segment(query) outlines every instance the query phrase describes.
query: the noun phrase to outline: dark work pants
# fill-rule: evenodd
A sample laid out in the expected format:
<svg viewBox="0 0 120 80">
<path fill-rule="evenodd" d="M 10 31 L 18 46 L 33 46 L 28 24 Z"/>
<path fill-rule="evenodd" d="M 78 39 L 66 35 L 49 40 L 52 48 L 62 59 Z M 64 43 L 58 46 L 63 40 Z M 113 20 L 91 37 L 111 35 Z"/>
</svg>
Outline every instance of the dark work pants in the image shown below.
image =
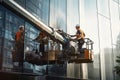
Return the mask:
<svg viewBox="0 0 120 80">
<path fill-rule="evenodd" d="M 18 62 L 18 66 L 21 72 L 23 72 L 23 68 L 24 56 L 24 44 L 20 42 L 16 42 L 15 46 L 16 50 L 16 54 L 14 62 Z"/>
<path fill-rule="evenodd" d="M 82 38 L 78 40 L 78 51 L 80 51 L 81 50 L 84 43 L 84 39 Z"/>
<path fill-rule="evenodd" d="M 41 43 L 39 46 L 39 52 L 40 52 L 44 53 L 45 51 L 44 47 L 44 43 Z"/>
</svg>

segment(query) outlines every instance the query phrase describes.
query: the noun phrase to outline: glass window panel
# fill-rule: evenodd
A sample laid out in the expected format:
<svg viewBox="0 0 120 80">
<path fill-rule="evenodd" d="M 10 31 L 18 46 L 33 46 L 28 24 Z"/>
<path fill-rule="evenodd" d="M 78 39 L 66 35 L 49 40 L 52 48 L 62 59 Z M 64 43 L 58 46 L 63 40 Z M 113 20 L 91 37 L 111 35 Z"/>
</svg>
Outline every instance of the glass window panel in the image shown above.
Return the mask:
<svg viewBox="0 0 120 80">
<path fill-rule="evenodd" d="M 118 35 L 119 35 L 120 31 L 120 24 L 119 19 L 120 21 L 119 16 L 119 12 L 118 5 L 117 4 L 113 2 L 111 5 L 110 10 L 111 8 L 111 20 L 112 24 L 111 22 L 112 30 L 113 45 L 114 44 L 116 44 Z"/>
<path fill-rule="evenodd" d="M 37 1 L 29 0 L 24 1 L 26 0 L 22 1 L 24 0 L 20 1 L 22 0 L 15 0 L 17 3 L 23 6 L 25 3 L 26 1 L 26 9 L 36 17 L 41 20 L 46 24 L 48 25 L 48 21 L 49 9 L 49 0 L 35 0 Z"/>
<path fill-rule="evenodd" d="M 80 8 L 80 25 L 81 27 L 84 31 L 86 35 L 86 36 L 84 37 L 89 38 L 94 42 L 93 48 L 93 52 L 94 60 L 93 64 L 88 64 L 88 78 L 92 80 L 100 80 L 100 61 L 99 56 L 100 58 L 99 53 L 99 45 L 98 30 L 97 14 L 96 10 L 97 12 L 96 4 L 96 0 L 91 0 L 93 1 L 89 0 L 80 0 L 80 4 L 79 2 Z M 91 70 L 93 73 L 94 74 L 91 74 Z"/>
<path fill-rule="evenodd" d="M 1 46 L 2 42 L 2 38 L 4 35 L 4 30 L 3 32 L 4 28 L 4 14 L 2 10 L 0 8 L 0 40 L 1 38 L 0 46 Z M 1 49 L 0 52 L 1 54 Z M 1 47 L 0 47 L 0 48 L 1 48 Z"/>
<path fill-rule="evenodd" d="M 66 32 L 66 26 L 67 16 L 66 18 L 67 14 L 67 9 L 66 11 L 67 8 L 66 3 L 67 5 L 67 0 L 62 1 L 64 0 L 60 1 L 62 0 L 51 0 L 50 3 L 51 4 L 50 9 L 50 26 L 53 27 L 60 29 Z"/>
<path fill-rule="evenodd" d="M 26 9 L 30 9 L 35 15 L 37 11 L 37 7 L 29 1 L 27 2 L 26 3 Z M 34 2 L 35 2 L 35 1 L 34 0 Z"/>
<path fill-rule="evenodd" d="M 48 23 L 49 17 L 49 13 L 50 15 L 49 10 L 49 0 L 41 0 L 41 10 L 40 8 L 41 12 L 41 19 L 46 25 L 50 24 Z"/>
<path fill-rule="evenodd" d="M 0 30 L 0 39 L 2 36 L 2 30 Z"/>
<path fill-rule="evenodd" d="M 100 20 L 99 25 L 100 39 L 100 50 L 101 60 L 101 64 L 102 68 L 101 66 L 102 74 L 103 78 L 106 78 L 108 80 L 113 79 L 113 66 L 112 68 L 113 64 L 113 60 L 112 55 L 113 57 L 112 52 L 112 47 L 111 43 L 112 45 L 111 41 L 112 37 L 111 39 L 111 34 L 110 21 L 104 17 L 100 16 L 99 17 L 99 22 Z M 104 29 L 103 27 L 104 25 Z"/>
<path fill-rule="evenodd" d="M 39 30 L 38 30 L 35 28 L 33 28 L 35 27 L 26 22 L 26 26 L 25 27 L 26 31 L 25 38 L 25 46 L 29 46 L 30 50 L 34 50 L 32 49 L 36 47 L 36 45 L 33 41 L 38 35 L 39 34 Z"/>
<path fill-rule="evenodd" d="M 8 68 L 8 69 L 12 68 L 12 62 L 11 55 L 11 51 L 10 51 L 6 49 L 2 49 L 4 50 L 3 61 L 3 67 Z"/>
<path fill-rule="evenodd" d="M 105 18 L 101 16 L 99 16 L 100 24 L 99 23 L 100 27 L 100 36 L 101 40 L 100 38 L 101 44 L 101 48 L 111 48 L 111 36 L 110 32 L 111 34 L 110 29 L 110 21 Z M 104 25 L 104 29 L 103 27 Z M 105 35 L 105 33 L 106 33 L 106 34 Z M 104 36 L 103 37 L 103 35 L 104 35 Z"/>
<path fill-rule="evenodd" d="M 120 0 L 119 2 L 119 21 L 120 19 Z"/>
<path fill-rule="evenodd" d="M 34 39 L 38 36 L 39 32 L 40 31 L 33 26 L 27 22 L 25 24 L 25 30 L 26 28 L 25 32 L 26 30 L 25 39 L 25 43 L 24 47 L 27 48 L 25 47 L 29 47 L 29 50 L 32 51 L 34 49 L 38 49 L 37 45 L 38 46 L 40 45 L 36 43 L 32 40 Z M 35 65 L 33 66 L 27 63 L 25 67 L 28 68 L 34 69 L 33 68 L 36 70 L 34 70 L 34 71 L 39 69 L 36 69 L 35 68 Z"/>
<path fill-rule="evenodd" d="M 39 7 L 40 10 L 42 8 L 42 4 L 40 2 L 38 7 Z"/>
<path fill-rule="evenodd" d="M 48 25 L 48 21 L 49 17 L 48 19 L 49 13 L 49 0 L 40 0 L 34 1 L 32 0 L 28 1 L 30 0 L 26 0 L 26 9 L 36 17 L 40 20 L 44 22 L 44 23 Z"/>
<path fill-rule="evenodd" d="M 35 0 L 37 1 L 31 0 L 26 0 L 26 2 L 29 2 L 35 5 L 35 6 L 39 5 L 40 1 L 41 0 Z"/>
<path fill-rule="evenodd" d="M 7 39 L 11 39 L 11 35 L 10 37 L 11 33 L 11 32 L 7 30 L 5 32 L 5 38 Z"/>
<path fill-rule="evenodd" d="M 25 1 L 27 0 L 15 0 L 17 3 L 23 7 L 25 7 Z"/>
<path fill-rule="evenodd" d="M 2 38 L 0 38 L 0 54 L 1 56 L 2 46 Z"/>
<path fill-rule="evenodd" d="M 3 25 L 3 18 L 4 16 L 2 11 L 0 9 L 0 29 Z"/>
<path fill-rule="evenodd" d="M 66 3 L 67 5 L 67 0 L 50 0 L 50 26 L 56 28 L 60 29 L 66 32 L 66 27 L 67 15 L 66 17 L 67 13 L 67 8 Z M 51 76 L 52 74 L 55 75 L 66 76 L 66 67 L 62 67 L 67 65 L 59 66 L 61 65 L 48 65 L 48 72 Z"/>
<path fill-rule="evenodd" d="M 90 38 L 94 43 L 93 50 L 94 54 L 93 52 L 94 57 L 94 61 L 93 65 L 89 65 L 88 68 L 88 75 L 90 79 L 96 80 L 100 80 L 100 72 L 99 74 L 100 70 L 100 66 L 99 53 L 99 47 L 98 32 L 97 18 L 96 7 L 96 0 L 92 1 L 90 1 L 84 0 L 86 1 L 82 0 L 85 1 L 80 4 L 86 7 L 82 7 L 82 10 L 80 7 L 81 11 L 80 9 L 81 14 L 80 12 L 81 16 L 80 17 L 80 22 L 81 28 L 85 31 L 86 35 L 86 38 Z M 91 69 L 94 69 L 94 74 L 89 74 L 91 73 Z"/>
<path fill-rule="evenodd" d="M 3 17 L 3 13 L 0 9 L 0 21 Z"/>
<path fill-rule="evenodd" d="M 37 29 L 36 29 L 32 26 L 31 25 L 30 30 L 31 32 L 35 33 Z"/>
<path fill-rule="evenodd" d="M 30 33 L 30 37 L 31 39 L 35 39 L 37 35 L 33 33 Z"/>
<path fill-rule="evenodd" d="M 15 42 L 14 44 L 15 34 L 18 30 L 19 28 L 19 26 L 25 24 L 23 23 L 24 21 L 22 19 L 11 12 L 7 10 L 6 9 L 6 13 L 3 15 L 7 16 L 5 18 L 5 29 L 1 31 L 5 33 L 4 36 L 4 42 L 3 45 L 4 45 L 3 49 L 4 47 L 3 52 L 4 56 L 3 54 L 3 60 L 7 62 L 3 62 L 3 69 L 5 64 L 6 66 L 6 68 L 12 68 L 12 64 L 13 66 L 12 61 L 12 52 Z"/>
<path fill-rule="evenodd" d="M 120 9 L 118 6 L 118 4 L 115 3 L 117 2 L 112 1 L 110 8 L 111 12 L 111 23 L 112 35 L 112 39 L 113 53 L 113 59 L 114 63 L 113 61 L 113 66 L 116 66 L 117 65 L 116 60 L 116 56 L 119 56 L 120 54 L 120 42 L 119 44 L 120 40 L 119 41 L 120 37 L 120 11 L 119 13 Z M 115 73 L 114 72 L 114 74 L 115 74 Z M 116 78 L 117 80 L 117 77 Z M 120 6 L 120 5 L 119 5 L 119 6 Z"/>
<path fill-rule="evenodd" d="M 119 0 L 112 0 L 114 1 L 118 3 L 119 3 Z"/>
<path fill-rule="evenodd" d="M 75 27 L 77 23 L 78 25 L 80 20 L 78 19 L 80 18 L 79 13 L 79 0 L 67 0 L 67 32 L 70 34 L 75 34 Z"/>
<path fill-rule="evenodd" d="M 80 23 L 80 19 L 78 18 L 80 18 L 79 14 L 80 16 L 79 11 L 79 1 L 81 0 L 67 0 L 67 33 L 75 35 L 74 34 L 76 33 L 76 29 L 75 28 L 76 24 L 79 24 Z M 78 68 L 79 65 L 72 63 L 68 64 L 67 65 L 67 77 L 68 77 L 72 78 L 70 77 L 74 78 L 79 78 L 81 77 L 77 75 L 80 75 L 81 72 L 79 71 L 80 67 Z"/>
<path fill-rule="evenodd" d="M 13 16 L 8 13 L 6 16 L 6 19 L 10 22 L 14 21 L 13 20 Z"/>
<path fill-rule="evenodd" d="M 107 17 L 109 17 L 109 7 L 108 2 L 109 4 L 108 0 L 97 0 L 98 2 L 98 13 L 99 13 Z"/>
</svg>

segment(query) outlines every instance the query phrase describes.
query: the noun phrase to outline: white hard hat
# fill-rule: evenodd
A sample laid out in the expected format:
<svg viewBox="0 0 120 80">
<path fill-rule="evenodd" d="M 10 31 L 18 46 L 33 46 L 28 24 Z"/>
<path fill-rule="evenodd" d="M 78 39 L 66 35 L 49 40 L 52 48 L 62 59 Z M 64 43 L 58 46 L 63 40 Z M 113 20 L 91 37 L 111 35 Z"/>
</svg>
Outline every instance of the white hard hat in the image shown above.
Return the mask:
<svg viewBox="0 0 120 80">
<path fill-rule="evenodd" d="M 77 23 L 76 27 L 80 27 L 79 23 L 78 25 Z"/>
<path fill-rule="evenodd" d="M 24 29 L 24 27 L 25 26 L 21 25 L 20 24 L 19 29 L 22 28 Z"/>
</svg>

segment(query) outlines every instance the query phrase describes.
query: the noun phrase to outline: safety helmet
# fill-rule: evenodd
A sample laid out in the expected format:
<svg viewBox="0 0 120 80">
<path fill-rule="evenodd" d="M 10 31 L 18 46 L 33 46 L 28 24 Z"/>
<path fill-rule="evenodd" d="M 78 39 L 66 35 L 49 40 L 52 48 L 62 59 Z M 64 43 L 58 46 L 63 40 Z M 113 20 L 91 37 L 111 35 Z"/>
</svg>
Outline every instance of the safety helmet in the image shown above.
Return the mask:
<svg viewBox="0 0 120 80">
<path fill-rule="evenodd" d="M 74 27 L 79 28 L 81 26 L 78 24 Z"/>
<path fill-rule="evenodd" d="M 25 26 L 21 25 L 19 27 L 20 31 L 22 29 L 24 29 L 24 27 Z"/>
</svg>

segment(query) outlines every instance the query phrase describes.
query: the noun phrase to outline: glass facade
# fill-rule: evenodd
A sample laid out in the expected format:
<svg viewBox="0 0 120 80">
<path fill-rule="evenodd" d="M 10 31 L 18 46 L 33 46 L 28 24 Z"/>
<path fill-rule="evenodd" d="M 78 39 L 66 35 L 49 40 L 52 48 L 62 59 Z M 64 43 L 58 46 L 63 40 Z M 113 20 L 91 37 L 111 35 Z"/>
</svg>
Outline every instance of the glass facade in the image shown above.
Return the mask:
<svg viewBox="0 0 120 80">
<path fill-rule="evenodd" d="M 119 1 L 117 0 L 96 0 L 92 1 L 82 0 L 80 2 L 80 23 L 85 30 L 86 33 L 88 37 L 90 37 L 94 42 L 94 62 L 92 66 L 92 64 L 88 64 L 88 75 L 89 79 L 96 80 L 114 80 L 119 79 L 115 76 L 117 76 L 114 71 L 114 68 L 116 64 L 116 56 L 119 55 L 118 44 L 119 41 L 118 36 L 120 31 L 119 26 L 120 26 L 119 11 Z M 89 74 L 93 71 L 95 72 L 93 74 Z"/>
<path fill-rule="evenodd" d="M 85 0 L 81 0 L 80 3 L 80 22 L 81 28 L 85 31 L 86 35 L 86 37 L 87 37 L 91 38 L 94 42 L 93 54 L 94 58 L 94 63 L 92 64 L 88 64 L 88 78 L 94 80 L 101 80 L 100 77 L 100 58 L 99 53 L 100 55 L 99 46 L 99 36 L 98 36 L 99 34 L 97 20 L 98 20 L 97 17 L 97 13 L 96 13 L 97 11 L 96 0 L 90 1 Z M 92 71 L 92 75 L 91 73 Z"/>
<path fill-rule="evenodd" d="M 66 3 L 67 5 L 67 0 L 61 0 L 63 1 L 59 0 L 50 0 L 50 5 L 51 3 L 50 8 L 50 26 L 55 28 L 60 29 L 66 32 L 67 21 L 67 17 L 66 19 L 67 15 L 67 10 Z"/>
<path fill-rule="evenodd" d="M 4 32 L 4 14 L 3 9 L 0 9 L 0 69 L 2 66 L 1 67 L 2 63 L 2 54 L 3 56 L 2 51 L 3 47 L 1 46 L 3 46 L 3 42 Z"/>
<path fill-rule="evenodd" d="M 80 26 L 84 31 L 86 35 L 86 38 L 89 38 L 94 41 L 94 45 L 93 49 L 94 53 L 94 62 L 89 64 L 83 63 L 85 64 L 77 64 L 73 63 L 65 64 L 55 64 L 51 65 L 48 63 L 45 65 L 34 65 L 30 63 L 26 62 L 24 62 L 24 68 L 29 72 L 34 73 L 38 73 L 42 75 L 46 74 L 51 75 L 62 76 L 72 78 L 81 78 L 82 74 L 82 78 L 86 79 L 87 78 L 91 80 L 119 80 L 119 79 L 118 75 L 114 72 L 114 67 L 117 65 L 116 60 L 116 56 L 120 55 L 120 4 L 120 0 L 34 0 L 13 0 L 15 1 L 20 5 L 23 7 L 38 19 L 44 23 L 48 26 L 62 30 L 68 33 L 69 34 L 75 34 L 75 26 L 76 24 L 80 24 Z M 36 38 L 36 37 L 41 31 L 41 29 L 38 29 L 36 25 L 33 24 L 19 15 L 10 10 L 5 6 L 0 3 L 0 69 L 4 71 L 12 71 L 13 67 L 12 56 L 12 51 L 15 45 L 15 34 L 18 30 L 20 25 L 24 25 L 25 26 L 25 30 L 24 51 L 28 48 L 32 51 L 32 50 L 39 49 L 39 45 L 40 43 L 32 41 Z"/>
<path fill-rule="evenodd" d="M 16 33 L 19 28 L 19 25 L 22 25 L 24 22 L 22 19 L 12 13 L 13 12 L 6 11 L 4 15 L 5 15 L 5 23 L 4 28 L 5 26 L 4 33 L 4 38 L 3 53 L 3 67 L 6 68 L 12 68 L 12 64 L 11 66 L 12 62 L 12 50 L 14 46 L 15 33 Z"/>
<path fill-rule="evenodd" d="M 73 27 L 77 26 L 75 25 L 80 23 L 80 19 L 78 18 L 80 18 L 79 11 L 79 0 L 67 0 L 67 33 L 71 34 L 75 34 L 75 29 L 74 31 L 72 30 L 76 28 Z M 72 10 L 72 11 L 71 12 L 71 10 Z"/>
<path fill-rule="evenodd" d="M 104 16 L 109 18 L 109 0 L 99 0 L 97 1 L 98 9 L 98 13 Z"/>
<path fill-rule="evenodd" d="M 75 29 L 76 24 L 79 24 L 80 23 L 80 19 L 78 18 L 80 18 L 79 11 L 79 0 L 67 0 L 67 33 L 72 34 L 70 35 L 74 35 L 76 30 Z M 67 77 L 76 78 L 80 78 L 81 69 L 80 71 L 81 68 L 79 64 L 78 64 L 71 63 L 67 64 Z"/>
<path fill-rule="evenodd" d="M 14 0 L 23 7 L 33 15 L 43 22 L 47 25 L 48 25 L 48 24 L 49 19 L 48 21 L 49 16 L 48 18 L 49 14 L 49 0 L 35 0 L 37 1 L 29 0 Z"/>
<path fill-rule="evenodd" d="M 59 29 L 65 31 L 66 33 L 66 27 L 67 29 L 66 25 L 67 26 L 66 20 L 67 22 L 67 17 L 66 19 L 67 13 L 66 15 L 67 11 L 66 4 L 67 4 L 67 0 L 50 0 L 50 7 L 49 22 L 49 26 L 55 28 L 55 29 Z M 66 76 L 66 64 L 54 64 L 52 65 L 48 65 L 48 74 L 51 75 L 62 76 Z"/>
</svg>

